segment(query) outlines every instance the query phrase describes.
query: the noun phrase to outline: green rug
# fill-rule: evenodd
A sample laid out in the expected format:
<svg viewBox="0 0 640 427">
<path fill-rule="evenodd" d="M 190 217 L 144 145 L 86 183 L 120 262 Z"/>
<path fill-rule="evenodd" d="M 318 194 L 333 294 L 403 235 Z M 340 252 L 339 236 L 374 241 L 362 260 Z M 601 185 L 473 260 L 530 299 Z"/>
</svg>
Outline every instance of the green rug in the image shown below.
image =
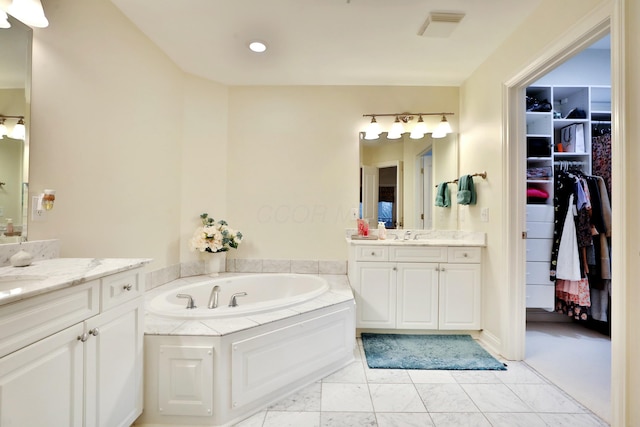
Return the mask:
<svg viewBox="0 0 640 427">
<path fill-rule="evenodd" d="M 372 368 L 406 369 L 443 370 L 506 370 L 505 365 L 493 357 L 485 350 L 469 335 L 412 335 L 361 333 L 362 339 L 368 366 Z"/>
</svg>

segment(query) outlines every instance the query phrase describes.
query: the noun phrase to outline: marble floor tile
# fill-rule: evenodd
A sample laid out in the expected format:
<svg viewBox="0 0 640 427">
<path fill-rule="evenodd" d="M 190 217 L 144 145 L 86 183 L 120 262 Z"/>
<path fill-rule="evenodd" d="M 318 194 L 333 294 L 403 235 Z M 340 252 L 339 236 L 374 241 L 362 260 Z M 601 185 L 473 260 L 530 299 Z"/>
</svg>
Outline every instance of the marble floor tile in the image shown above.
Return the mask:
<svg viewBox="0 0 640 427">
<path fill-rule="evenodd" d="M 573 427 L 577 426 L 584 427 L 608 427 L 608 424 L 595 416 L 590 414 L 539 414 L 541 418 L 546 422 L 548 426 L 559 427 Z"/>
<path fill-rule="evenodd" d="M 332 374 L 322 379 L 322 382 L 329 383 L 359 383 L 363 384 L 367 382 L 363 366 L 361 361 L 356 361 L 346 366 L 333 374 Z"/>
<path fill-rule="evenodd" d="M 320 411 L 321 397 L 321 382 L 316 382 L 283 399 L 272 405 L 268 409 L 272 411 Z"/>
<path fill-rule="evenodd" d="M 413 370 L 409 370 L 407 371 L 411 379 L 414 384 L 425 383 L 456 383 L 454 378 L 450 371 L 438 370 L 419 370 L 415 369 Z"/>
<path fill-rule="evenodd" d="M 421 398 L 425 404 L 428 412 L 479 412 L 478 408 L 464 391 L 461 385 L 457 384 L 416 384 L 415 386 Z"/>
<path fill-rule="evenodd" d="M 488 419 L 493 427 L 547 427 L 547 425 L 536 413 L 486 413 L 485 415 Z"/>
<path fill-rule="evenodd" d="M 572 400 L 568 396 L 551 385 L 541 384 L 509 384 L 508 386 L 521 400 L 525 402 L 536 412 L 555 413 L 580 413 L 585 412 L 583 408 Z"/>
<path fill-rule="evenodd" d="M 502 383 L 493 371 L 483 371 L 465 370 L 463 371 L 451 371 L 451 374 L 457 383 L 461 384 L 466 383 Z"/>
<path fill-rule="evenodd" d="M 352 412 L 373 412 L 373 407 L 370 396 L 368 386 L 364 384 L 323 383 L 322 386 L 321 411 Z"/>
<path fill-rule="evenodd" d="M 369 388 L 374 409 L 376 412 L 427 412 L 424 404 L 414 385 L 412 384 L 370 384 Z"/>
<path fill-rule="evenodd" d="M 430 413 L 435 427 L 491 427 L 491 425 L 482 413 Z"/>
<path fill-rule="evenodd" d="M 503 384 L 462 384 L 461 386 L 468 395 L 482 412 L 532 412 L 531 408 L 522 401 L 513 391 Z"/>
<path fill-rule="evenodd" d="M 546 384 L 547 382 L 544 378 L 539 375 L 525 363 L 521 362 L 508 362 L 508 366 L 506 371 L 496 371 L 495 374 L 499 379 L 501 381 L 506 384 L 513 383 L 529 383 Z"/>
<path fill-rule="evenodd" d="M 320 427 L 320 412 L 292 412 L 268 411 L 266 415 L 263 427 Z"/>
<path fill-rule="evenodd" d="M 321 427 L 344 427 L 348 426 L 367 427 L 375 427 L 377 426 L 375 413 L 371 412 L 323 412 L 321 414 L 320 423 Z"/>
<path fill-rule="evenodd" d="M 384 413 L 376 412 L 377 423 L 378 427 L 425 427 L 434 426 L 430 416 L 426 413 Z"/>
<path fill-rule="evenodd" d="M 234 427 L 262 427 L 266 416 L 266 411 L 262 411 L 240 422 L 232 425 Z"/>
<path fill-rule="evenodd" d="M 406 370 L 394 369 L 372 369 L 367 367 L 365 362 L 365 374 L 369 383 L 410 383 L 412 382 L 410 377 Z"/>
</svg>

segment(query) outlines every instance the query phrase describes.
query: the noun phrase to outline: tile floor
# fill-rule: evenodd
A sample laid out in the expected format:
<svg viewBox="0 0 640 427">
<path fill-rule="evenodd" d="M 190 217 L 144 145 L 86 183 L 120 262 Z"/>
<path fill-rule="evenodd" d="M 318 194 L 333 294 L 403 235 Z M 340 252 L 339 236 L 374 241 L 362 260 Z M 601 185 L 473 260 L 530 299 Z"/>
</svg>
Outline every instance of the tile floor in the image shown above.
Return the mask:
<svg viewBox="0 0 640 427">
<path fill-rule="evenodd" d="M 359 338 L 355 354 L 356 360 L 348 366 L 297 392 L 238 424 L 237 427 L 375 427 L 423 427 L 427 426 L 446 427 L 506 427 L 571 426 L 592 427 L 608 425 L 544 378 L 539 375 L 524 362 L 508 362 L 507 371 L 441 371 L 368 369 L 361 342 Z"/>
</svg>

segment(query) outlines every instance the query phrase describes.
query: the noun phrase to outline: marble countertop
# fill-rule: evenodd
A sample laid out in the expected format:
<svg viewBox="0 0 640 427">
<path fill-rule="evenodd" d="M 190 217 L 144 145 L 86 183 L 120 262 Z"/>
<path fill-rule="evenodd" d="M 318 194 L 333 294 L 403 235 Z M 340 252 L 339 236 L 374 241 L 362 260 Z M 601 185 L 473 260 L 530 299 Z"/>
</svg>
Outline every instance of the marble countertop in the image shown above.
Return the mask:
<svg viewBox="0 0 640 427">
<path fill-rule="evenodd" d="M 321 274 L 317 276 L 327 279 L 330 287 L 328 291 L 309 301 L 270 312 L 243 315 L 238 317 L 207 319 L 177 319 L 155 315 L 146 310 L 145 319 L 145 335 L 174 335 L 221 336 L 229 334 L 315 310 L 349 301 L 354 301 L 353 293 L 346 275 L 325 275 Z M 212 279 L 206 276 L 192 276 L 178 279 L 147 292 L 145 296 L 146 304 L 157 295 L 188 284 Z M 250 273 L 221 273 L 220 277 L 252 274 Z"/>
<path fill-rule="evenodd" d="M 487 244 L 483 241 L 460 239 L 411 239 L 407 240 L 399 239 L 395 240 L 391 239 L 356 239 L 346 238 L 347 242 L 352 245 L 373 245 L 396 246 L 445 246 L 468 247 L 478 246 L 484 248 Z"/>
<path fill-rule="evenodd" d="M 447 246 L 466 247 L 471 246 L 486 247 L 486 233 L 482 232 L 477 232 L 457 230 L 433 230 L 411 229 L 390 229 L 385 231 L 387 235 L 385 239 L 378 239 L 378 230 L 374 229 L 370 230 L 370 238 L 351 238 L 358 234 L 356 229 L 347 229 L 345 233 L 345 237 L 348 244 L 353 245 L 374 245 L 397 246 Z M 404 235 L 408 235 L 408 239 L 404 239 Z"/>
<path fill-rule="evenodd" d="M 78 285 L 108 275 L 140 267 L 150 262 L 152 259 L 142 258 L 137 259 L 115 258 L 54 258 L 44 260 L 34 261 L 30 266 L 22 267 L 5 266 L 0 268 L 0 305 L 6 304 L 56 290 Z"/>
</svg>

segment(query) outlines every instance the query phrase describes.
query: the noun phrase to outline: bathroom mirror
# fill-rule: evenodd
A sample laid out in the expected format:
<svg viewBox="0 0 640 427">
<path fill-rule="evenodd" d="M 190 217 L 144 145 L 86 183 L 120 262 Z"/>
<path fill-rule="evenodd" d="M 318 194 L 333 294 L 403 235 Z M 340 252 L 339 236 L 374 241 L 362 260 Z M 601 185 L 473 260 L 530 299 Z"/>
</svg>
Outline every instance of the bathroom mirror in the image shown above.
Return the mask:
<svg viewBox="0 0 640 427">
<path fill-rule="evenodd" d="M 0 115 L 9 116 L 23 116 L 26 126 L 26 136 L 24 140 L 4 136 L 0 141 L 0 182 L 5 184 L 0 185 L 0 243 L 16 243 L 22 240 L 26 240 L 27 224 L 28 186 L 29 160 L 30 86 L 32 29 L 9 16 L 10 28 L 0 28 L 0 97 Z M 5 236 L 6 226 L 8 218 L 12 220 L 15 236 Z M 10 135 L 16 123 L 17 119 L 6 119 L 5 124 Z"/>
<path fill-rule="evenodd" d="M 411 139 L 408 134 L 403 134 L 400 139 L 387 139 L 383 132 L 377 140 L 365 140 L 360 134 L 360 217 L 367 220 L 371 227 L 376 227 L 379 221 L 385 222 L 385 228 L 430 229 L 457 229 L 457 217 L 452 208 L 436 208 L 434 203 L 435 197 L 435 185 L 440 182 L 458 178 L 458 152 L 457 135 L 450 134 L 443 138 L 433 139 L 429 133 L 420 139 Z"/>
</svg>

